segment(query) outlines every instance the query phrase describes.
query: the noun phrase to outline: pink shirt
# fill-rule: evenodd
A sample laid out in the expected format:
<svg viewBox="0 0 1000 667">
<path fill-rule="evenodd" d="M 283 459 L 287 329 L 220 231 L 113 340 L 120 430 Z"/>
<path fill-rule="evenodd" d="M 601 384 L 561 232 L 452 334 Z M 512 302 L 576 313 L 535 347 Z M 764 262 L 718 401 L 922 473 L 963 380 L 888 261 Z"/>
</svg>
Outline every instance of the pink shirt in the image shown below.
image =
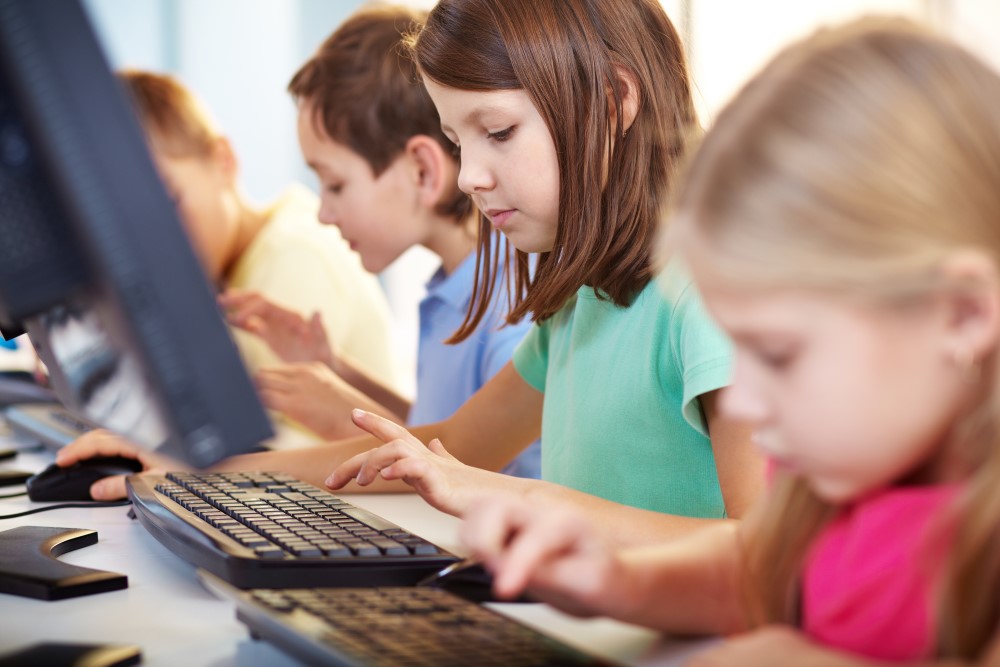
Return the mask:
<svg viewBox="0 0 1000 667">
<path fill-rule="evenodd" d="M 950 541 L 950 531 L 934 521 L 960 490 L 957 484 L 925 487 L 898 487 L 879 492 L 844 510 L 817 537 L 806 556 L 803 583 L 802 607 L 803 629 L 817 643 L 875 659 L 902 661 L 932 657 L 936 643 L 935 604 L 935 587 Z"/>
</svg>

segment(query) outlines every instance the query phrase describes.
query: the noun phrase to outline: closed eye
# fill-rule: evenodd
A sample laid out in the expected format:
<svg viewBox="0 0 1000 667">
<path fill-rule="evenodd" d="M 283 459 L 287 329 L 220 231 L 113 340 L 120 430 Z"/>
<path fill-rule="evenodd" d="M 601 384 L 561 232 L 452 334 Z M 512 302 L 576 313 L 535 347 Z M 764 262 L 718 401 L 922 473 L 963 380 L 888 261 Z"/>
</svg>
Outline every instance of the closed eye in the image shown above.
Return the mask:
<svg viewBox="0 0 1000 667">
<path fill-rule="evenodd" d="M 516 126 L 510 126 L 510 127 L 494 132 L 487 133 L 488 138 L 499 143 L 502 143 L 508 140 L 511 136 Z"/>
</svg>

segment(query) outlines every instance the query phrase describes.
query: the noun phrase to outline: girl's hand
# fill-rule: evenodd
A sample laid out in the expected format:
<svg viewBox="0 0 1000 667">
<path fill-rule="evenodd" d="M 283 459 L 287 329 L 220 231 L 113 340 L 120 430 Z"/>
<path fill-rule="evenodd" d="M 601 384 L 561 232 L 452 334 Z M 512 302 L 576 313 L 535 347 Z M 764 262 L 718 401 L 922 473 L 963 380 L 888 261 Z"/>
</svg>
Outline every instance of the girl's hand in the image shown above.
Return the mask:
<svg viewBox="0 0 1000 667">
<path fill-rule="evenodd" d="M 512 599 L 527 589 L 533 598 L 547 602 L 564 611 L 579 616 L 620 613 L 631 601 L 626 599 L 628 587 L 620 585 L 626 575 L 622 564 L 596 534 L 582 514 L 567 506 L 555 505 L 537 506 L 520 497 L 507 494 L 482 499 L 468 513 L 461 529 L 462 541 L 474 557 L 482 561 L 494 576 L 494 592 L 499 598 Z"/>
<path fill-rule="evenodd" d="M 175 462 L 165 457 L 157 456 L 141 448 L 118 434 L 102 429 L 96 429 L 86 433 L 59 450 L 56 455 L 56 463 L 62 467 L 67 467 L 81 461 L 96 457 L 119 456 L 135 459 L 142 463 L 144 471 L 182 470 L 188 468 L 183 464 Z M 90 494 L 94 500 L 108 501 L 126 498 L 125 475 L 116 475 L 99 480 L 90 487 Z"/>
<path fill-rule="evenodd" d="M 315 312 L 308 320 L 298 313 L 280 306 L 258 293 L 238 290 L 229 290 L 218 297 L 218 302 L 225 312 L 227 321 L 233 326 L 258 336 L 285 362 L 302 362 L 319 361 L 334 369 L 335 356 L 329 341 L 319 313 Z"/>
<path fill-rule="evenodd" d="M 439 440 L 434 439 L 426 446 L 404 428 L 387 419 L 366 411 L 356 409 L 351 412 L 354 423 L 386 444 L 348 459 L 335 469 L 325 483 L 332 489 L 342 488 L 353 479 L 361 486 L 369 485 L 379 477 L 386 480 L 403 480 L 435 508 L 453 515 L 461 515 L 483 488 L 503 482 L 503 476 L 466 465 L 447 452 Z"/>
<path fill-rule="evenodd" d="M 358 404 L 357 392 L 323 363 L 313 362 L 290 364 L 285 366 L 260 370 L 255 379 L 259 395 L 267 407 L 282 413 L 305 426 L 326 440 L 335 440 L 360 435 L 351 418 L 351 410 Z"/>
</svg>

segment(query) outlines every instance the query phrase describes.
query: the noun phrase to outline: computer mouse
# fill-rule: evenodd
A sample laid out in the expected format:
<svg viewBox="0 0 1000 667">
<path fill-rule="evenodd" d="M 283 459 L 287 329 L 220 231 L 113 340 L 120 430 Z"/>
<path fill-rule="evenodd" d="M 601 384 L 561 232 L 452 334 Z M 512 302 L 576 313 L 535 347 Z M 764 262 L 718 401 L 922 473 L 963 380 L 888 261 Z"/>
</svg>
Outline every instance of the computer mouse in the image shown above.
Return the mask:
<svg viewBox="0 0 1000 667">
<path fill-rule="evenodd" d="M 480 561 L 464 560 L 452 564 L 420 581 L 419 585 L 442 589 L 457 596 L 476 603 L 489 602 L 535 602 L 528 597 L 523 595 L 515 599 L 501 599 L 496 597 L 492 590 L 493 579 L 492 575 Z"/>
<path fill-rule="evenodd" d="M 141 472 L 143 468 L 142 463 L 136 459 L 119 456 L 89 458 L 66 467 L 52 464 L 27 480 L 26 485 L 29 499 L 33 501 L 93 501 L 89 489 L 94 482 L 104 477 Z"/>
</svg>

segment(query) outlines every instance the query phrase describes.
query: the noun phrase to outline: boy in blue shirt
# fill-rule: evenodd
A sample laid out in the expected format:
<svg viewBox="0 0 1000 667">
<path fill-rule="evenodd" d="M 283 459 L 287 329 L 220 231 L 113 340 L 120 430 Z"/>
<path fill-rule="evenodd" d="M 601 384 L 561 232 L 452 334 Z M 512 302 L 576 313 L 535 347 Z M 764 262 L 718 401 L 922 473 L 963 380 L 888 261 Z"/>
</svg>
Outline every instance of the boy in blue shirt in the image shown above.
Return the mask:
<svg viewBox="0 0 1000 667">
<path fill-rule="evenodd" d="M 308 319 L 282 308 L 255 293 L 231 292 L 221 298 L 232 324 L 261 336 L 288 365 L 259 371 L 256 379 L 264 402 L 329 440 L 358 435 L 349 411 L 357 406 L 415 425 L 445 420 L 510 360 L 513 351 L 530 327 L 528 321 L 505 327 L 506 294 L 494 294 L 493 307 L 472 336 L 453 346 L 445 343 L 462 324 L 469 309 L 475 275 L 476 221 L 469 198 L 456 187 L 459 166 L 452 146 L 442 132 L 436 110 L 416 75 L 413 63 L 401 55 L 397 46 L 403 31 L 422 16 L 397 8 L 365 10 L 345 22 L 296 73 L 288 88 L 299 104 L 298 133 L 304 160 L 318 176 L 321 189 L 320 222 L 337 226 L 370 272 L 379 273 L 413 245 L 425 246 L 441 259 L 441 266 L 427 284 L 427 294 L 421 303 L 416 398 L 412 404 L 359 369 L 345 354 L 328 344 L 322 321 L 315 315 Z M 540 445 L 537 441 L 503 470 L 522 477 L 540 476 Z"/>
</svg>

